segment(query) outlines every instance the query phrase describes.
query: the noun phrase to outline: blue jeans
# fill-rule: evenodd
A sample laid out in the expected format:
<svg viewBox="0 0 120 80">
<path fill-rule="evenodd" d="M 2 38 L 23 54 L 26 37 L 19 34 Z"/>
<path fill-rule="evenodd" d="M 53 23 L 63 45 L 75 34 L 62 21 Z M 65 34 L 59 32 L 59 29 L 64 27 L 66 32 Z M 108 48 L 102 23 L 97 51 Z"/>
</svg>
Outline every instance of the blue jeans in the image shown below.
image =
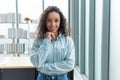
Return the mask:
<svg viewBox="0 0 120 80">
<path fill-rule="evenodd" d="M 39 73 L 37 79 L 38 80 L 68 80 L 67 74 L 55 75 L 47 75 L 40 72 Z"/>
</svg>

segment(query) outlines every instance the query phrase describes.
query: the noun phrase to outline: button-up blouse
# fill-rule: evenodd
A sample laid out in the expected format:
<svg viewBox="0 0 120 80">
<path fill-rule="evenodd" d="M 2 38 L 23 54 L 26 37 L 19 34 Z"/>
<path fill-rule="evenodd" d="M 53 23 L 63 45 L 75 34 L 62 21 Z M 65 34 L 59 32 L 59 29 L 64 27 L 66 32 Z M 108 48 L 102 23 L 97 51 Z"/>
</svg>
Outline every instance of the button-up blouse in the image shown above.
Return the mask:
<svg viewBox="0 0 120 80">
<path fill-rule="evenodd" d="M 64 35 L 60 34 L 59 34 L 56 40 L 50 40 L 46 38 L 40 39 L 35 39 L 33 43 L 33 46 L 32 46 L 30 59 L 32 63 L 38 70 L 39 71 L 45 74 L 52 75 L 57 75 L 66 73 L 72 70 L 73 70 L 75 62 L 75 48 L 74 43 L 71 37 L 69 36 L 65 37 Z"/>
</svg>

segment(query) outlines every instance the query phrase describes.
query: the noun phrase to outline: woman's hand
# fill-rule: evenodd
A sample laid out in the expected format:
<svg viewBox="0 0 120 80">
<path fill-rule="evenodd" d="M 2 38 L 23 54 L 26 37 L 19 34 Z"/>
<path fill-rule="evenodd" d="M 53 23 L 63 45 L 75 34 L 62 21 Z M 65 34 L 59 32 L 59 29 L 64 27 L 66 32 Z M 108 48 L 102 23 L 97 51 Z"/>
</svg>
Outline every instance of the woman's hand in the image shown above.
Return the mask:
<svg viewBox="0 0 120 80">
<path fill-rule="evenodd" d="M 55 40 L 56 39 L 56 35 L 54 33 L 50 32 L 46 32 L 45 36 L 46 36 L 47 39 L 51 40 Z"/>
</svg>

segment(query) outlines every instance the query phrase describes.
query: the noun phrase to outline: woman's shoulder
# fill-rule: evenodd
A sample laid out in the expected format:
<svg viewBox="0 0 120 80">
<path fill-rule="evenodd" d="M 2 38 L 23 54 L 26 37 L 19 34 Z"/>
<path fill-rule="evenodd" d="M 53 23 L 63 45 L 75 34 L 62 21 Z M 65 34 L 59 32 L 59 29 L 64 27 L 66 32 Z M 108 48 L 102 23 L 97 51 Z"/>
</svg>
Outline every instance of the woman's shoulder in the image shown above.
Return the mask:
<svg viewBox="0 0 120 80">
<path fill-rule="evenodd" d="M 65 44 L 70 47 L 70 46 L 74 45 L 74 42 L 72 37 L 70 36 L 66 36 L 65 39 Z"/>
<path fill-rule="evenodd" d="M 61 36 L 63 38 L 68 39 L 66 40 L 72 39 L 72 37 L 68 35 L 65 35 L 61 33 L 58 35 Z"/>
<path fill-rule="evenodd" d="M 68 41 L 72 41 L 73 40 L 71 36 L 67 36 L 65 37 Z"/>
<path fill-rule="evenodd" d="M 73 43 L 73 40 L 71 36 L 63 36 L 63 42 L 64 40 L 66 45 L 67 44 Z"/>
</svg>

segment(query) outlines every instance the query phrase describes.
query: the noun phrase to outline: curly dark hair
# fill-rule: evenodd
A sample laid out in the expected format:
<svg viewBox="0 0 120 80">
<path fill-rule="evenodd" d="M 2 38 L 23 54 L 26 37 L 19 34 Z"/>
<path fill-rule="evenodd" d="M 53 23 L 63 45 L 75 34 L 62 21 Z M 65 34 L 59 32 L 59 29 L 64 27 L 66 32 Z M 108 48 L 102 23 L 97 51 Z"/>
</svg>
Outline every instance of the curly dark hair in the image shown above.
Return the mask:
<svg viewBox="0 0 120 80">
<path fill-rule="evenodd" d="M 60 10 L 60 9 L 55 6 L 48 6 L 43 12 L 41 15 L 39 23 L 37 29 L 37 38 L 43 38 L 45 33 L 48 31 L 46 24 L 46 20 L 48 16 L 49 13 L 51 12 L 55 12 L 59 14 L 60 16 L 60 26 L 58 30 L 58 32 L 62 33 L 65 37 L 68 36 L 69 32 L 68 30 L 67 23 L 66 19 L 63 14 Z"/>
</svg>

